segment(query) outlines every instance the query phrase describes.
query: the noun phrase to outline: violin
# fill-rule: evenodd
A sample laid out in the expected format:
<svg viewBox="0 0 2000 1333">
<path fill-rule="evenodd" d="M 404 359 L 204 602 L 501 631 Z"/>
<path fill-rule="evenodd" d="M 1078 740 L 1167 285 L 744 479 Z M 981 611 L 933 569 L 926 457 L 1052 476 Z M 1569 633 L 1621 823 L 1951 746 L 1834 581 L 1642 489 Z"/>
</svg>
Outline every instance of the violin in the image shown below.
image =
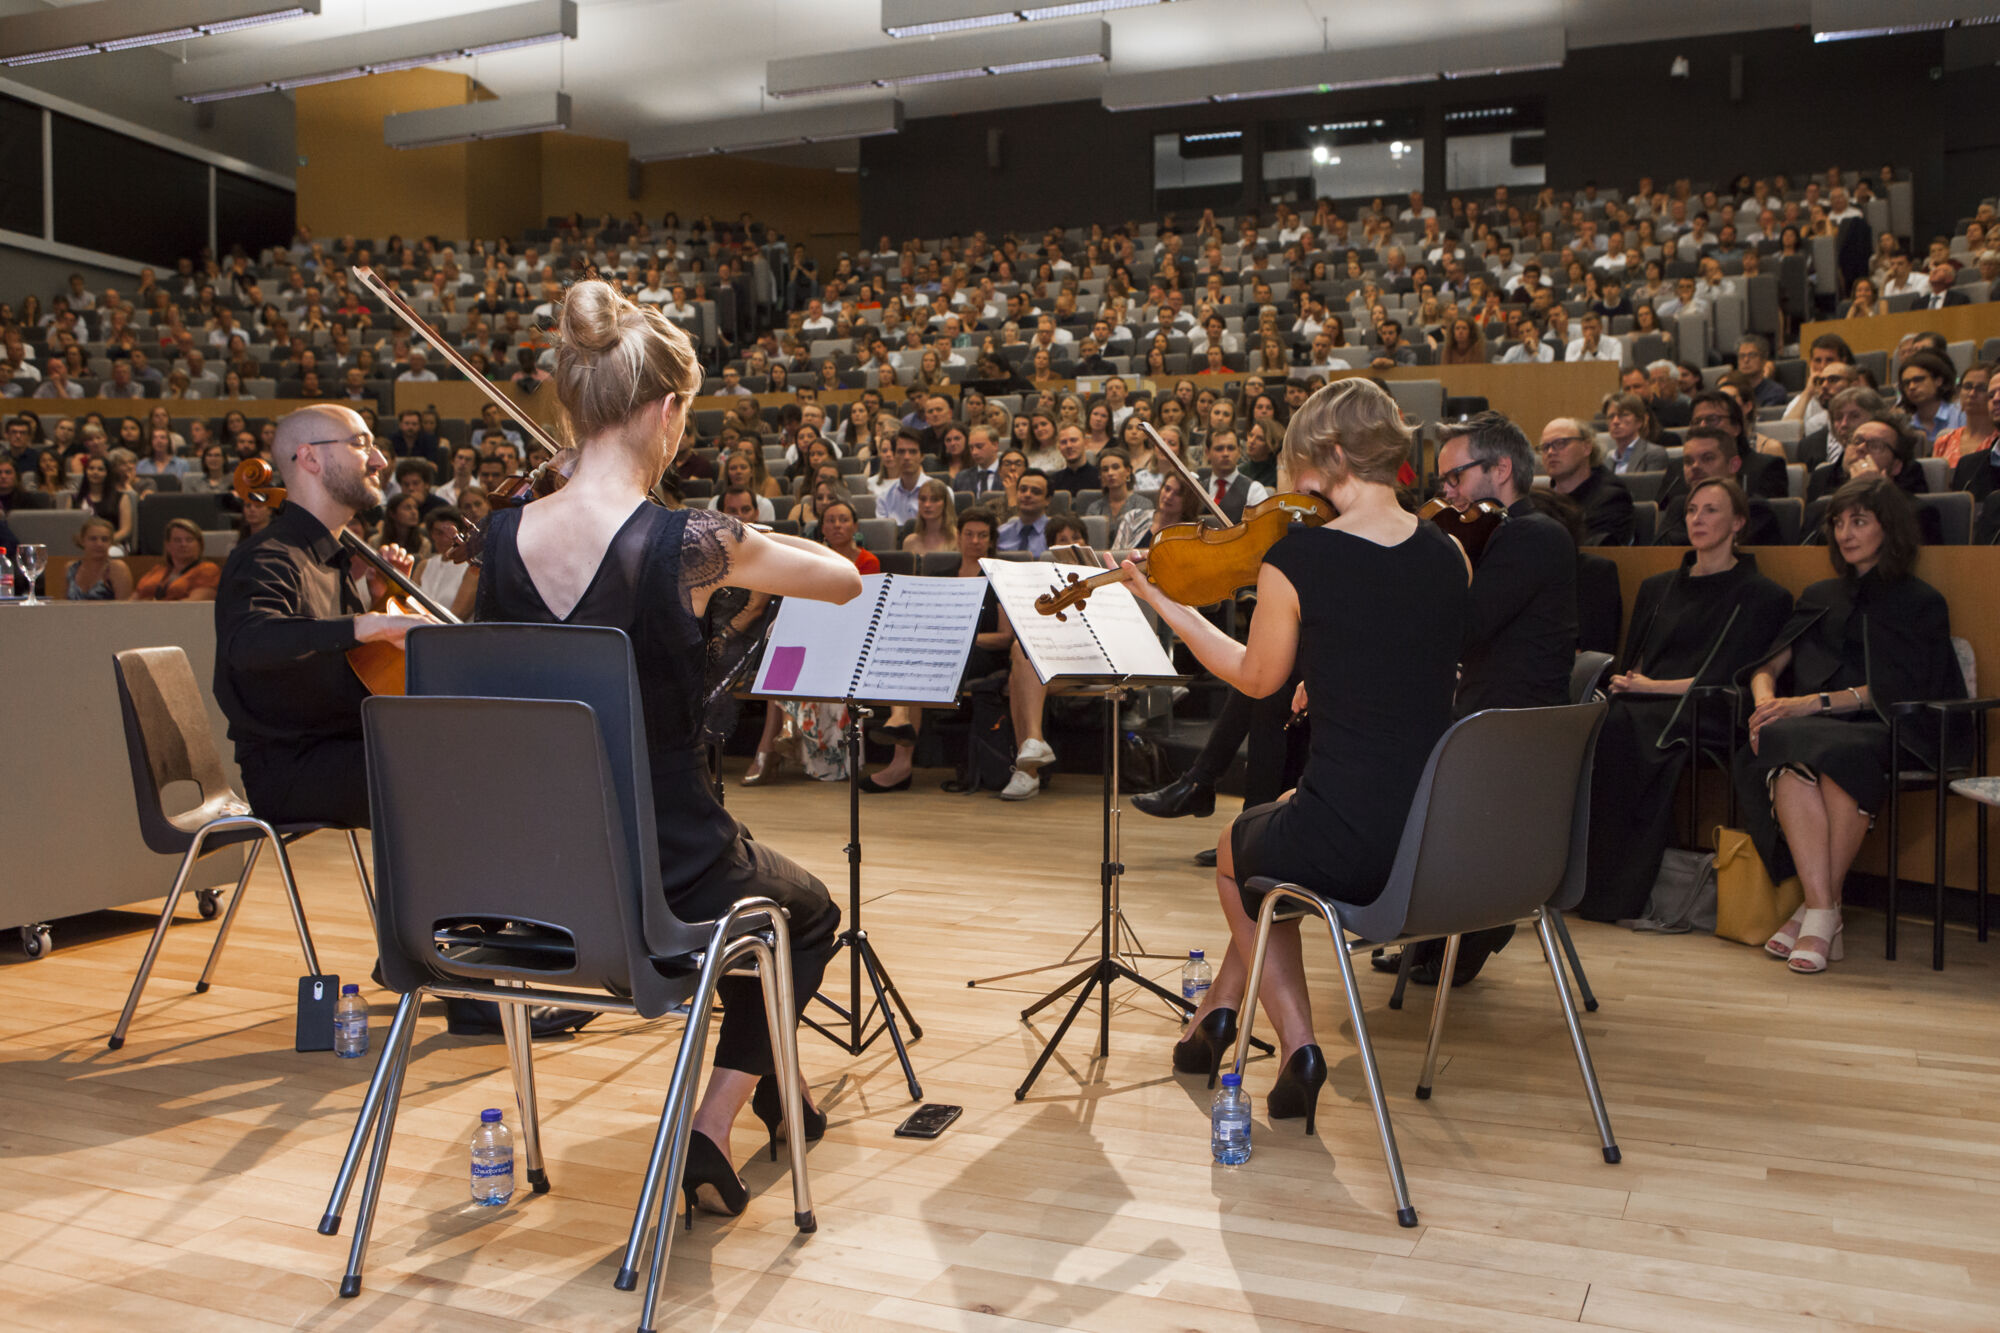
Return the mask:
<svg viewBox="0 0 2000 1333">
<path fill-rule="evenodd" d="M 1419 511 L 1418 517 L 1432 523 L 1460 542 L 1472 564 L 1477 564 L 1488 541 L 1506 519 L 1505 507 L 1491 499 L 1481 499 L 1461 512 L 1439 496 L 1425 504 Z"/>
<path fill-rule="evenodd" d="M 1336 517 L 1334 507 L 1319 495 L 1282 491 L 1245 510 L 1240 521 L 1232 524 L 1174 451 L 1148 424 L 1141 423 L 1153 439 L 1156 453 L 1166 458 L 1188 488 L 1202 496 L 1220 528 L 1198 520 L 1169 525 L 1155 534 L 1141 572 L 1172 599 L 1188 606 L 1204 606 L 1227 600 L 1245 588 L 1254 587 L 1266 553 L 1297 523 L 1318 527 Z M 1067 608 L 1082 605 L 1096 588 L 1129 578 L 1123 567 L 1084 578 L 1074 574 L 1035 601 L 1037 611 L 1064 620 Z"/>
<path fill-rule="evenodd" d="M 424 612 L 445 625 L 461 622 L 353 533 L 344 527 L 337 538 L 342 547 L 371 566 L 401 596 L 391 593 L 378 609 L 391 614 L 414 616 Z M 404 695 L 406 658 L 405 649 L 380 641 L 359 644 L 346 652 L 347 663 L 372 695 Z M 288 489 L 276 483 L 276 472 L 269 460 L 255 456 L 239 462 L 232 476 L 233 491 L 243 501 L 254 500 L 277 511 L 285 503 Z"/>
</svg>

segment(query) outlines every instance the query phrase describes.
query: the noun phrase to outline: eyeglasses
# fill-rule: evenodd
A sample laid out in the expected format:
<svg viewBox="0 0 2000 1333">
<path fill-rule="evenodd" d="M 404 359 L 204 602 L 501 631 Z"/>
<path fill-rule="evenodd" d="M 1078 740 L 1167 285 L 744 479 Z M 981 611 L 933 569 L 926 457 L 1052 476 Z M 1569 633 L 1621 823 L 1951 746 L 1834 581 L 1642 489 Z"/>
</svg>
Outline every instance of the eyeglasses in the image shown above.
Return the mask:
<svg viewBox="0 0 2000 1333">
<path fill-rule="evenodd" d="M 364 453 L 375 447 L 377 437 L 367 432 L 362 432 L 349 437 L 304 442 L 304 446 L 348 445 Z"/>
<path fill-rule="evenodd" d="M 1541 452 L 1548 453 L 1555 452 L 1574 444 L 1585 442 L 1585 437 L 1573 435 L 1543 441 L 1539 447 Z"/>
<path fill-rule="evenodd" d="M 1491 467 L 1493 460 L 1475 460 L 1440 473 L 1439 478 L 1440 483 L 1454 487 L 1458 486 L 1463 475 L 1474 468 L 1486 469 Z"/>
</svg>

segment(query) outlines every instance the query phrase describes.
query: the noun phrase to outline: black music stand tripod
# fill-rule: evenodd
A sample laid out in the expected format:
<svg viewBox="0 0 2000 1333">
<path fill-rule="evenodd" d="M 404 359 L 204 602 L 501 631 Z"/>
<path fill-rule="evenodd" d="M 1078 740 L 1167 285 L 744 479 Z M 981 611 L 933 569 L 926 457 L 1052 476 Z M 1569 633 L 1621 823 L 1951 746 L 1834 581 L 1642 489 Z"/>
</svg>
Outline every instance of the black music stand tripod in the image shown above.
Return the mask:
<svg viewBox="0 0 2000 1333">
<path fill-rule="evenodd" d="M 836 1019 L 831 1027 L 804 1013 L 800 1021 L 851 1055 L 860 1055 L 886 1032 L 895 1050 L 913 1100 L 921 1102 L 923 1094 L 895 1018 L 898 1010 L 910 1030 L 910 1042 L 920 1039 L 923 1033 L 861 925 L 860 778 L 863 722 L 874 714 L 871 708 L 845 700 L 849 718 L 846 730 L 849 796 L 849 837 L 845 848 L 849 872 L 849 903 L 845 929 L 836 938 L 834 955 L 848 951 L 850 978 L 849 1005 L 841 1006 L 821 991 L 810 998 L 831 1010 Z M 863 971 L 874 994 L 873 1007 L 863 1011 Z M 872 1032 L 866 1031 L 879 1013 L 881 1023 Z"/>
<path fill-rule="evenodd" d="M 1069 981 L 1022 1010 L 1023 1022 L 1074 990 L 1075 998 L 1014 1096 L 1023 1101 L 1094 991 L 1101 990 L 1099 1058 L 1109 1055 L 1109 1021 L 1112 1009 L 1111 984 L 1120 980 L 1138 985 L 1166 1001 L 1180 1015 L 1191 1013 L 1195 1007 L 1183 997 L 1131 968 L 1114 950 L 1120 916 L 1118 904 L 1120 881 L 1124 868 L 1120 860 L 1119 745 L 1121 709 L 1131 682 L 1122 681 L 1102 687 L 1106 708 L 1101 865 L 1100 870 L 1101 902 L 1098 926 L 1098 958 Z M 1269 1044 L 1253 1037 L 1252 1044 L 1265 1053 L 1272 1052 Z"/>
</svg>

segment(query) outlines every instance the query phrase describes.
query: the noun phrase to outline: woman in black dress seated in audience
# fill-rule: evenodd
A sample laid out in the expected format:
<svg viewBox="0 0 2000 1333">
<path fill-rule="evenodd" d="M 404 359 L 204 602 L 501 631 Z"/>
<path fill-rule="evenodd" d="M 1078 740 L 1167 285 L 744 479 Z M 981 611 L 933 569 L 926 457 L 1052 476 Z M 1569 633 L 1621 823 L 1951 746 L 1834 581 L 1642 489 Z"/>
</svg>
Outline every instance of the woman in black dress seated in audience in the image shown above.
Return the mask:
<svg viewBox="0 0 2000 1333">
<path fill-rule="evenodd" d="M 801 1004 L 818 989 L 841 915 L 820 882 L 748 834 L 717 802 L 708 781 L 700 730 L 705 668 L 701 619 L 711 595 L 726 584 L 777 595 L 845 603 L 862 591 L 859 576 L 848 561 L 808 541 L 759 533 L 714 510 L 661 508 L 648 501 L 680 444 L 701 373 L 690 340 L 657 309 L 637 307 L 600 280 L 577 283 L 562 303 L 553 380 L 580 453 L 568 485 L 531 506 L 495 512 L 487 523 L 478 620 L 614 626 L 631 636 L 642 692 L 665 893 L 677 915 L 695 921 L 717 918 L 742 897 L 765 895 L 787 908 L 796 993 Z M 693 1117 L 685 1193 L 712 1210 L 740 1213 L 748 1197 L 727 1156 L 731 1124 L 747 1099 L 777 1138 L 782 1114 L 759 984 L 740 976 L 722 981 L 724 1010 L 710 1083 Z M 819 1138 L 825 1119 L 807 1105 L 807 1124 L 788 1131 Z"/>
<path fill-rule="evenodd" d="M 1891 479 L 1877 475 L 1860 477 L 1836 491 L 1824 521 L 1829 555 L 1836 577 L 1808 586 L 1775 644 L 1740 675 L 1752 694 L 1748 747 L 1738 754 L 1737 781 L 1746 827 L 1774 880 L 1798 874 L 1806 901 L 1764 947 L 1799 973 L 1816 973 L 1841 957 L 1841 897 L 1844 880 L 1874 817 L 1883 809 L 1891 764 L 1889 710 L 1899 702 L 1963 698 L 1965 685 L 1951 645 L 1948 608 L 1941 594 L 1914 575 L 1921 548 L 1911 505 Z M 1903 733 L 1904 747 L 1925 765 L 1935 762 L 1936 731 L 1916 725 Z"/>
<path fill-rule="evenodd" d="M 1243 811 L 1223 834 L 1217 849 L 1217 887 L 1232 939 L 1212 985 L 1174 1053 L 1175 1069 L 1212 1074 L 1234 1038 L 1260 906 L 1238 887 L 1255 876 L 1277 876 L 1337 900 L 1365 904 L 1379 895 L 1394 858 L 1417 785 L 1432 748 L 1451 723 L 1458 657 L 1469 612 L 1470 563 L 1454 541 L 1399 506 L 1395 478 L 1413 443 L 1391 396 L 1367 380 L 1353 377 L 1321 388 L 1297 411 L 1287 429 L 1281 469 L 1284 489 L 1319 492 L 1340 514 L 1323 528 L 1294 527 L 1265 557 L 1248 644 L 1238 642 L 1139 576 L 1132 584 L 1215 675 L 1253 699 L 1271 694 L 1302 666 L 1312 725 L 1311 749 L 1299 787 L 1276 802 Z M 1284 1064 L 1267 1106 L 1273 1119 L 1305 1115 L 1309 1133 L 1326 1066 L 1313 1032 L 1296 922 L 1273 929 L 1259 998 L 1282 1040 Z"/>
<path fill-rule="evenodd" d="M 1727 746 L 1736 713 L 1721 701 L 1690 709 L 1686 695 L 1692 687 L 1726 685 L 1773 643 L 1791 609 L 1790 594 L 1758 572 L 1754 556 L 1735 549 L 1749 516 L 1748 499 L 1733 480 L 1714 478 L 1698 483 L 1687 501 L 1686 518 L 1691 547 L 1678 569 L 1648 577 L 1638 589 L 1623 657 L 1606 685 L 1611 704 L 1597 746 L 1592 789 L 1588 885 L 1578 910 L 1586 918 L 1612 922 L 1642 914 L 1671 836 L 1676 788 L 1688 759 L 1693 718 L 1700 717 L 1704 745 Z"/>
</svg>

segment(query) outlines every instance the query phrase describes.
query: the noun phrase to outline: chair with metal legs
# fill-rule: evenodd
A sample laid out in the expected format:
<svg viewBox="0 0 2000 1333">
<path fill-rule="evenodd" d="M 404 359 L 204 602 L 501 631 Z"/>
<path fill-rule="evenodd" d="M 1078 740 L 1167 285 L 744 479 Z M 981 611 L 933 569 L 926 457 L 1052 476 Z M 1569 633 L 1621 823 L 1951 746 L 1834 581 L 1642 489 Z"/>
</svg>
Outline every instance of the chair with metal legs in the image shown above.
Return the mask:
<svg viewBox="0 0 2000 1333">
<path fill-rule="evenodd" d="M 336 826 L 320 823 L 273 824 L 259 818 L 230 785 L 210 728 L 203 697 L 184 651 L 176 646 L 127 650 L 113 656 L 140 829 L 147 846 L 156 853 L 181 856 L 180 865 L 108 1046 L 115 1051 L 121 1048 L 179 902 L 198 860 L 229 847 L 250 844 L 244 863 L 195 991 L 207 992 L 261 852 L 268 841 L 273 848 L 309 974 L 320 972 L 287 849 L 291 843 L 315 831 Z M 192 782 L 199 788 L 200 804 L 181 814 L 169 815 L 161 794 L 171 783 Z M 355 832 L 348 828 L 347 836 L 364 899 L 373 914 L 372 892 Z M 215 916 L 215 889 L 197 889 L 203 918 Z"/>
<path fill-rule="evenodd" d="M 1555 914 L 1580 900 L 1586 876 L 1591 759 L 1606 705 L 1600 703 L 1553 708 L 1485 711 L 1460 720 L 1439 740 L 1422 775 L 1392 868 L 1379 898 L 1360 907 L 1320 897 L 1302 886 L 1268 878 L 1252 878 L 1244 887 L 1263 896 L 1240 1025 L 1235 1067 L 1241 1074 L 1254 1021 L 1265 953 L 1274 922 L 1282 910 L 1291 919 L 1313 912 L 1323 919 L 1333 940 L 1365 1082 L 1383 1147 L 1400 1225 L 1416 1226 L 1417 1220 L 1384 1098 L 1351 954 L 1383 945 L 1447 939 L 1442 979 L 1448 979 L 1461 934 L 1522 921 L 1533 922 L 1547 962 L 1608 1164 L 1621 1159 L 1562 968 Z M 1429 1098 L 1450 986 L 1439 984 L 1417 1097 Z"/>
<path fill-rule="evenodd" d="M 759 974 L 788 1123 L 803 1124 L 787 924 L 783 910 L 768 898 L 743 899 L 717 922 L 683 923 L 668 908 L 661 883 L 643 715 L 628 641 L 619 630 L 559 626 L 474 625 L 420 629 L 409 639 L 409 697 L 372 697 L 363 708 L 379 897 L 377 931 L 385 983 L 402 995 L 320 1223 L 321 1234 L 335 1235 L 365 1147 L 373 1140 L 341 1295 L 356 1295 L 422 996 L 498 1001 L 520 1110 L 521 1152 L 532 1191 L 548 1191 L 524 1006 L 547 1005 L 660 1018 L 688 1005 L 688 1017 L 615 1286 L 633 1289 L 646 1227 L 658 1212 L 643 1322 L 648 1328 L 670 1251 L 672 1201 L 679 1196 L 698 1076 L 717 984 L 724 973 L 749 963 Z M 795 1222 L 803 1233 L 815 1230 L 802 1134 L 790 1136 Z M 475 688 L 503 679 L 523 698 L 431 694 L 447 682 Z M 484 738 L 479 764 L 466 766 L 460 757 L 466 736 Z M 437 836 L 475 821 L 495 834 L 473 839 Z"/>
</svg>

